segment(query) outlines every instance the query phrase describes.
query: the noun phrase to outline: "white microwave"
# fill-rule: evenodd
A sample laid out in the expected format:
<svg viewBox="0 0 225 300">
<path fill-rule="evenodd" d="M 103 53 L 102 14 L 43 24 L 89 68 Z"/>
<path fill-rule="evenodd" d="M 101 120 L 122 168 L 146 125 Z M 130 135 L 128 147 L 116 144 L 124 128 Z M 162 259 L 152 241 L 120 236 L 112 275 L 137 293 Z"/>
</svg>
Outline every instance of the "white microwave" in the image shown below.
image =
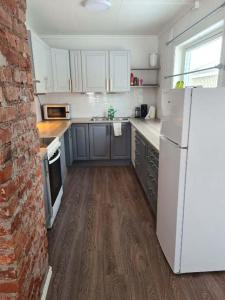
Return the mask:
<svg viewBox="0 0 225 300">
<path fill-rule="evenodd" d="M 45 120 L 53 120 L 62 119 L 69 120 L 70 118 L 70 105 L 68 104 L 47 104 L 42 106 L 43 110 L 43 116 Z"/>
</svg>

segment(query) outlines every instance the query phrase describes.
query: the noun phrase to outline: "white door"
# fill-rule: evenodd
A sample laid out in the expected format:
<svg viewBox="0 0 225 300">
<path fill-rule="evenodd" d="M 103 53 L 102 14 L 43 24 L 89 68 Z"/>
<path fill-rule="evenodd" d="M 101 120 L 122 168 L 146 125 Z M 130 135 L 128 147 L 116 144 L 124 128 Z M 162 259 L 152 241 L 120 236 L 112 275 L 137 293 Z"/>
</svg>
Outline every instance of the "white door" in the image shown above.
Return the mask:
<svg viewBox="0 0 225 300">
<path fill-rule="evenodd" d="M 78 49 L 78 51 L 70 51 L 70 58 L 71 74 L 72 92 L 83 92 L 82 82 L 82 78 L 81 61 L 81 53 Z"/>
<path fill-rule="evenodd" d="M 130 68 L 131 70 L 130 63 L 130 52 L 128 51 L 110 51 L 110 78 L 109 80 L 110 92 L 125 92 L 130 91 Z"/>
<path fill-rule="evenodd" d="M 53 78 L 53 92 L 70 92 L 71 90 L 70 66 L 69 57 L 69 52 L 68 50 L 58 49 L 51 49 L 52 58 Z"/>
<path fill-rule="evenodd" d="M 106 51 L 82 51 L 82 66 L 83 84 L 83 88 L 84 92 L 107 92 L 108 90 L 108 52 Z"/>
<path fill-rule="evenodd" d="M 182 147 L 188 147 L 188 140 L 189 124 L 190 118 L 191 102 L 192 88 L 180 89 L 182 90 L 176 89 L 170 90 L 163 94 L 164 99 L 167 103 L 166 102 L 167 111 L 164 113 L 162 125 L 161 134 Z M 165 107 L 165 102 L 164 105 Z"/>
<path fill-rule="evenodd" d="M 51 55 L 51 51 L 49 46 L 35 34 L 31 32 L 31 38 L 32 54 L 34 70 L 34 74 L 36 82 L 36 92 L 39 93 L 44 93 L 51 92 L 52 88 L 52 74 Z"/>
<path fill-rule="evenodd" d="M 158 194 L 157 215 L 157 234 L 160 244 L 169 264 L 175 273 L 179 273 L 180 271 L 181 240 L 182 232 L 183 209 L 185 182 L 185 174 L 187 151 L 188 150 L 179 148 L 177 145 L 164 138 L 161 138 L 160 143 L 159 172 Z"/>
</svg>

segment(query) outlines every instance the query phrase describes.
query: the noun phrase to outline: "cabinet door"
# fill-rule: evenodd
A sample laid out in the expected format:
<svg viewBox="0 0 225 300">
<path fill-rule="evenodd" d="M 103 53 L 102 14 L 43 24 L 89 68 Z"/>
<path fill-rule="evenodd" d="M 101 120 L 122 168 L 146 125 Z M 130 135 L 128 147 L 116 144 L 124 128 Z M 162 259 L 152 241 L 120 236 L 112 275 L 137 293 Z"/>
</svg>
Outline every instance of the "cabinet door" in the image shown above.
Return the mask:
<svg viewBox="0 0 225 300">
<path fill-rule="evenodd" d="M 73 150 L 73 154 L 74 160 L 78 161 L 83 160 L 89 160 L 89 139 L 88 128 L 88 124 L 74 124 L 76 125 L 72 125 L 72 130 Z"/>
<path fill-rule="evenodd" d="M 139 134 L 137 132 L 136 137 L 136 153 L 135 168 L 139 179 L 145 192 L 147 191 L 147 179 L 146 181 L 147 173 L 146 158 L 147 144 L 146 140 Z"/>
<path fill-rule="evenodd" d="M 66 158 L 65 145 L 64 138 L 64 134 L 60 139 L 61 145 L 60 150 L 61 148 L 60 164 L 61 162 L 61 169 L 62 183 L 64 184 L 67 174 L 67 169 Z"/>
<path fill-rule="evenodd" d="M 51 92 L 52 88 L 52 75 L 51 54 L 51 50 L 49 46 L 35 34 L 31 32 L 30 34 L 31 42 L 32 53 L 33 73 L 34 78 L 36 81 L 36 92 L 39 93 L 44 93 Z"/>
<path fill-rule="evenodd" d="M 71 91 L 70 68 L 69 56 L 69 52 L 68 50 L 58 49 L 51 49 L 52 60 L 53 78 L 53 92 L 69 92 Z"/>
<path fill-rule="evenodd" d="M 91 124 L 89 125 L 90 145 L 90 159 L 93 160 L 109 160 L 110 158 L 110 124 Z"/>
<path fill-rule="evenodd" d="M 70 167 L 72 165 L 73 161 L 73 151 L 72 134 L 72 128 L 70 127 L 65 133 L 64 135 L 65 149 L 66 163 L 67 167 Z"/>
<path fill-rule="evenodd" d="M 130 91 L 130 55 L 129 51 L 110 51 L 110 92 L 125 92 Z"/>
<path fill-rule="evenodd" d="M 79 51 L 70 51 L 70 58 L 71 74 L 72 92 L 81 92 L 83 91 L 82 84 L 82 79 L 81 60 L 81 52 Z"/>
<path fill-rule="evenodd" d="M 108 52 L 106 51 L 82 51 L 82 66 L 83 84 L 83 88 L 84 92 L 106 92 L 107 90 L 108 70 Z"/>
<path fill-rule="evenodd" d="M 129 123 L 123 123 L 122 126 L 122 136 L 114 136 L 113 124 L 112 126 L 111 124 L 111 159 L 115 160 L 118 159 L 130 159 L 131 155 L 131 128 Z"/>
<path fill-rule="evenodd" d="M 158 189 L 158 176 L 159 158 L 159 154 L 157 150 L 150 144 L 148 144 L 147 159 L 147 197 L 152 208 L 154 213 L 156 214 L 157 207 Z"/>
<path fill-rule="evenodd" d="M 134 126 L 132 126 L 131 131 L 131 158 L 133 166 L 135 167 L 135 163 L 136 149 L 136 130 Z"/>
</svg>

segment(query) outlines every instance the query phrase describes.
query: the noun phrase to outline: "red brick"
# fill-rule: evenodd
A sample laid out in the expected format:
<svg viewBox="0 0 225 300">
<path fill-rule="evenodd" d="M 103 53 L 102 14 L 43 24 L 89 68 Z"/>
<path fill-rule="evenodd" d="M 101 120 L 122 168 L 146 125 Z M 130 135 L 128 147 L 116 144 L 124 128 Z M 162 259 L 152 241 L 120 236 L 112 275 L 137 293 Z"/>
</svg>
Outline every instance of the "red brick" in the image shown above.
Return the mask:
<svg viewBox="0 0 225 300">
<path fill-rule="evenodd" d="M 0 184 L 2 184 L 9 180 L 11 178 L 12 174 L 13 166 L 12 162 L 8 163 L 1 171 L 0 169 Z"/>
<path fill-rule="evenodd" d="M 17 20 L 18 19 L 14 19 L 13 22 L 13 29 L 15 33 L 24 38 L 28 37 L 27 36 L 27 31 L 25 25 Z"/>
<path fill-rule="evenodd" d="M 14 216 L 17 210 L 18 204 L 18 200 L 17 195 L 15 195 L 10 199 L 11 200 L 7 202 L 7 205 L 2 207 L 0 211 L 0 218 L 4 221 L 6 219 L 8 219 Z"/>
<path fill-rule="evenodd" d="M 13 249 L 14 245 L 14 242 L 12 237 L 10 236 L 6 236 L 4 237 L 0 237 L 0 248 L 2 253 L 4 252 L 1 250 Z"/>
<path fill-rule="evenodd" d="M 9 200 L 13 194 L 14 195 L 17 196 L 16 191 L 17 191 L 19 186 L 18 184 L 18 180 L 12 181 L 11 180 L 5 183 L 5 184 L 1 186 L 0 193 L 0 202 L 4 202 Z"/>
<path fill-rule="evenodd" d="M 14 81 L 16 81 L 18 83 L 27 83 L 27 75 L 26 71 L 20 71 L 19 69 L 15 69 L 14 72 Z"/>
<path fill-rule="evenodd" d="M 0 146 L 4 144 L 9 143 L 11 138 L 11 130 L 8 128 L 0 128 Z"/>
<path fill-rule="evenodd" d="M 7 31 L 2 29 L 1 27 L 0 29 L 0 43 L 5 44 L 3 43 L 7 43 L 7 38 L 6 33 Z"/>
<path fill-rule="evenodd" d="M 3 100 L 3 94 L 2 87 L 0 87 L 0 104 Z"/>
<path fill-rule="evenodd" d="M 20 93 L 21 93 L 19 88 L 18 87 L 10 86 L 6 86 L 4 89 L 4 93 L 6 100 L 11 101 L 18 101 L 20 97 Z"/>
<path fill-rule="evenodd" d="M 27 80 L 28 84 L 33 85 L 33 77 L 31 73 L 28 73 L 27 76 Z"/>
<path fill-rule="evenodd" d="M 9 13 L 14 15 L 16 13 L 17 5 L 16 0 L 1 0 L 2 4 L 6 9 Z"/>
<path fill-rule="evenodd" d="M 9 47 L 11 47 L 15 49 L 21 49 L 18 46 L 20 42 L 20 40 L 16 35 L 9 32 L 6 32 L 6 35 L 7 41 L 9 45 Z"/>
<path fill-rule="evenodd" d="M 22 116 L 30 114 L 31 110 L 31 105 L 28 101 L 27 103 L 23 103 L 18 105 L 18 112 L 20 116 Z M 26 92 L 27 94 L 27 91 Z"/>
<path fill-rule="evenodd" d="M 9 282 L 5 281 L 7 282 L 0 282 L 0 292 L 3 293 L 14 293 L 18 292 L 18 282 L 16 281 L 7 281 Z"/>
<path fill-rule="evenodd" d="M 19 66 L 20 65 L 21 55 L 21 54 L 14 49 L 12 49 L 8 47 L 2 47 L 1 50 L 2 53 L 6 58 L 8 62 L 9 63 L 13 65 Z"/>
<path fill-rule="evenodd" d="M 0 5 L 0 24 L 2 24 L 2 25 L 7 27 L 11 29 L 12 27 L 12 19 L 10 15 L 9 16 L 9 12 L 8 14 L 5 9 Z"/>
<path fill-rule="evenodd" d="M 41 161 L 38 156 L 39 146 L 36 125 L 36 119 L 31 106 L 34 100 L 30 53 L 27 31 L 24 23 L 25 19 L 26 0 L 0 0 L 0 52 L 6 59 L 5 66 L 0 66 L 0 208 L 0 263 L 4 264 L 2 270 L 0 266 L 0 299 L 8 300 L 17 299 L 39 299 L 41 285 L 48 266 L 47 242 L 45 225 L 43 193 L 43 184 L 41 178 Z M 27 97 L 27 102 L 20 101 L 23 90 Z M 18 281 L 12 280 L 17 277 Z"/>
<path fill-rule="evenodd" d="M 3 82 L 12 82 L 12 71 L 10 66 L 6 66 L 4 67 L 0 67 L 0 81 Z"/>
<path fill-rule="evenodd" d="M 23 23 L 25 23 L 26 19 L 26 15 L 24 10 L 20 8 L 18 8 L 18 19 Z"/>
<path fill-rule="evenodd" d="M 0 123 L 2 122 L 6 122 L 11 121 L 16 119 L 17 115 L 17 111 L 15 107 L 13 106 L 9 106 L 7 107 L 0 107 Z"/>
<path fill-rule="evenodd" d="M 2 148 L 1 150 L 0 148 L 0 165 L 3 164 L 4 164 L 12 158 L 11 145 L 7 145 L 7 146 Z"/>
<path fill-rule="evenodd" d="M 12 280 L 17 278 L 17 274 L 16 270 L 12 267 L 7 268 L 9 269 L 3 270 L 0 269 L 0 280 Z M 0 295 L 0 299 L 2 299 L 1 297 Z"/>
</svg>

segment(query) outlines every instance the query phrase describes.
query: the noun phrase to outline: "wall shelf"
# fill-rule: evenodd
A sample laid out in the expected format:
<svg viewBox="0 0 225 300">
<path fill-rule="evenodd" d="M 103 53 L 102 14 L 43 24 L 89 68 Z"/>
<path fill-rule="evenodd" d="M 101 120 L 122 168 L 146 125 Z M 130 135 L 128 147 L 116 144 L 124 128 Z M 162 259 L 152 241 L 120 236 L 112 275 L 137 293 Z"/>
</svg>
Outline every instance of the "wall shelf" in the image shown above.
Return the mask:
<svg viewBox="0 0 225 300">
<path fill-rule="evenodd" d="M 160 86 L 157 84 L 145 84 L 147 85 L 137 86 L 129 86 L 132 88 L 157 88 Z"/>
<path fill-rule="evenodd" d="M 131 68 L 131 71 L 156 71 L 160 70 L 160 67 L 155 67 L 151 68 Z"/>
</svg>

